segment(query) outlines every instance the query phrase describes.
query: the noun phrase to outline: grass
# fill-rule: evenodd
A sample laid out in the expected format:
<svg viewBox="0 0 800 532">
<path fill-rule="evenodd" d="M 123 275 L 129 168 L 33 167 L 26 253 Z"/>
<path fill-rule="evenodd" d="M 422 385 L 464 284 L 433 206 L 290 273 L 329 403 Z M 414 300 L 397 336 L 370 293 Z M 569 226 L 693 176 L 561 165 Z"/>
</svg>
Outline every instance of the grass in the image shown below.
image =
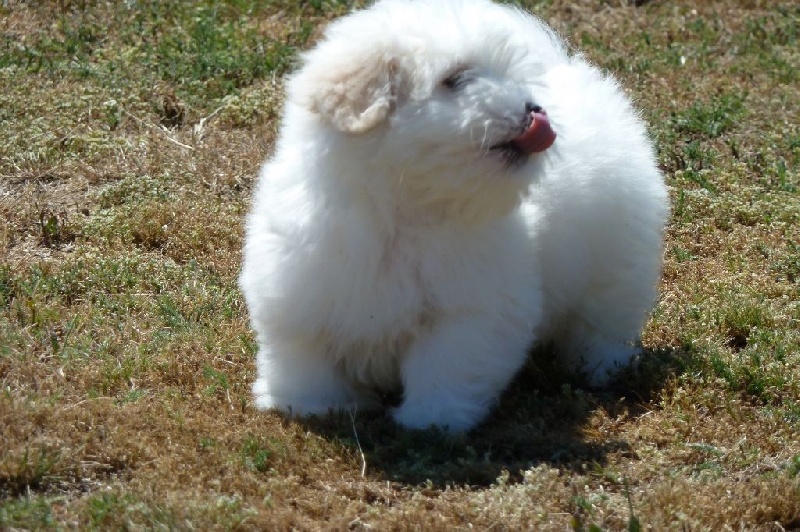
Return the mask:
<svg viewBox="0 0 800 532">
<path fill-rule="evenodd" d="M 0 384 L 0 529 L 124 528 L 217 529 L 463 529 L 467 528 L 584 530 L 741 529 L 779 530 L 800 527 L 800 122 L 798 29 L 800 10 L 793 2 L 659 2 L 526 2 L 601 66 L 617 74 L 647 118 L 672 195 L 673 215 L 668 231 L 660 300 L 644 332 L 646 356 L 639 367 L 625 370 L 609 391 L 586 390 L 579 376 L 566 373 L 546 348 L 535 354 L 489 421 L 470 435 L 450 438 L 438 431 L 403 431 L 382 415 L 341 413 L 297 422 L 254 410 L 250 396 L 255 346 L 236 281 L 244 216 L 257 167 L 272 150 L 282 99 L 281 77 L 292 67 L 296 52 L 311 45 L 327 20 L 345 13 L 354 3 L 237 0 L 163 3 L 147 0 L 123 5 L 64 1 L 52 5 L 11 2 L 0 7 Z"/>
</svg>

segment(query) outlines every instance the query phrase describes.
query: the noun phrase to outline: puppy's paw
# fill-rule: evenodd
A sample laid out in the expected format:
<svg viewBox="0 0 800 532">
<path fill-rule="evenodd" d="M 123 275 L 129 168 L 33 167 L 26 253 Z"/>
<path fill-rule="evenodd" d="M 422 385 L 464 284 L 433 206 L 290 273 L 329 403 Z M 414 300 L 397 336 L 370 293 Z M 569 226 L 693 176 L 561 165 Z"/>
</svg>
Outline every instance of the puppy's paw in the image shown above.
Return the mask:
<svg viewBox="0 0 800 532">
<path fill-rule="evenodd" d="M 342 401 L 326 400 L 325 398 L 307 397 L 292 397 L 269 395 L 261 395 L 255 397 L 255 403 L 258 408 L 263 410 L 274 409 L 287 416 L 296 417 L 305 417 L 311 415 L 323 415 L 341 410 L 350 410 L 354 411 L 364 409 L 355 401 Z"/>
<path fill-rule="evenodd" d="M 279 396 L 268 394 L 257 394 L 255 397 L 255 404 L 259 409 L 266 410 L 273 409 L 290 416 L 302 416 L 313 413 L 320 414 L 328 411 L 330 407 L 326 402 L 309 398 L 304 398 Z"/>
<path fill-rule="evenodd" d="M 636 364 L 641 354 L 641 348 L 624 345 L 608 343 L 594 345 L 587 350 L 592 353 L 591 359 L 585 364 L 584 369 L 589 379 L 591 386 L 599 388 L 605 387 L 621 369 L 632 364 Z"/>
<path fill-rule="evenodd" d="M 318 397 L 309 395 L 293 394 L 287 393 L 275 394 L 273 389 L 265 379 L 257 379 L 253 386 L 253 390 L 256 407 L 264 410 L 273 409 L 277 410 L 286 415 L 295 416 L 304 416 L 310 414 L 321 414 L 327 412 L 336 405 L 336 400 L 331 397 Z"/>
<path fill-rule="evenodd" d="M 392 410 L 392 417 L 401 426 L 412 429 L 425 429 L 435 425 L 447 433 L 460 433 L 468 431 L 478 424 L 487 415 L 488 407 L 471 401 L 431 396 L 421 400 L 407 400 L 398 407 Z"/>
<path fill-rule="evenodd" d="M 269 387 L 259 380 L 254 385 L 254 395 L 256 407 L 263 410 L 274 409 L 285 415 L 295 417 L 304 417 L 310 415 L 323 415 L 341 410 L 360 411 L 380 409 L 381 404 L 377 398 L 366 394 L 340 393 L 322 394 L 318 395 L 310 394 L 295 394 L 287 393 L 277 394 L 268 392 Z"/>
</svg>

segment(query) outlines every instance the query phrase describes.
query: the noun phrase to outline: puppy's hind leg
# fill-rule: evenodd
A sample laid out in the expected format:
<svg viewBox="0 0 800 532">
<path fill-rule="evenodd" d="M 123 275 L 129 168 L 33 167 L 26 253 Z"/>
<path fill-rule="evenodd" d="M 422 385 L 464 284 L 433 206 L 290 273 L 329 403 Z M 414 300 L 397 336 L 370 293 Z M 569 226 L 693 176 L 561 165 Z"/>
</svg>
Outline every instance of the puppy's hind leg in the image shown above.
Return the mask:
<svg viewBox="0 0 800 532">
<path fill-rule="evenodd" d="M 438 325 L 429 335 L 418 340 L 404 361 L 401 369 L 404 388 L 404 402 L 392 412 L 394 419 L 400 424 L 409 428 L 424 428 L 435 425 L 451 432 L 462 432 L 472 428 L 485 417 L 497 398 L 524 363 L 532 338 L 532 326 L 526 321 L 487 315 L 474 315 L 452 318 Z"/>
<path fill-rule="evenodd" d="M 642 328 L 655 297 L 655 282 L 635 282 L 632 274 L 625 280 L 620 280 L 600 290 L 591 291 L 576 304 L 577 309 L 569 313 L 568 323 L 555 340 L 558 348 L 571 366 L 581 369 L 587 376 L 592 386 L 605 386 L 620 369 L 636 361 L 636 357 L 641 354 L 641 348 L 637 345 Z"/>
<path fill-rule="evenodd" d="M 596 387 L 604 387 L 619 370 L 635 361 L 637 356 L 641 353 L 641 349 L 635 345 L 637 331 L 631 331 L 630 336 L 609 337 L 600 333 L 591 326 L 574 326 L 569 329 L 568 338 L 561 338 L 556 340 L 557 349 L 565 357 L 569 366 L 582 372 L 588 379 L 591 386 Z"/>
</svg>

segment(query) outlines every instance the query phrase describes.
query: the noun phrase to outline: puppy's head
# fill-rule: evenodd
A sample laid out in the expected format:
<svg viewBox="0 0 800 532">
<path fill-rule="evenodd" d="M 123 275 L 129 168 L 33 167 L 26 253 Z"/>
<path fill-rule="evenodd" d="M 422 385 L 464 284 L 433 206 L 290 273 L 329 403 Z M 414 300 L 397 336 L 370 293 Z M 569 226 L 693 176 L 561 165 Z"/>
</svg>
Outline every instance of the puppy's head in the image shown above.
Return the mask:
<svg viewBox="0 0 800 532">
<path fill-rule="evenodd" d="M 401 169 L 405 180 L 410 182 L 418 177 L 428 179 L 428 187 L 453 188 L 484 181 L 501 173 L 535 177 L 536 171 L 519 171 L 534 164 L 555 140 L 557 129 L 546 116 L 547 90 L 541 79 L 550 66 L 565 56 L 560 43 L 540 21 L 517 10 L 482 0 L 384 0 L 371 8 L 345 17 L 329 27 L 321 44 L 305 55 L 303 67 L 293 76 L 289 88 L 290 99 L 318 116 L 324 124 L 346 136 L 374 139 L 375 156 L 385 165 Z"/>
</svg>

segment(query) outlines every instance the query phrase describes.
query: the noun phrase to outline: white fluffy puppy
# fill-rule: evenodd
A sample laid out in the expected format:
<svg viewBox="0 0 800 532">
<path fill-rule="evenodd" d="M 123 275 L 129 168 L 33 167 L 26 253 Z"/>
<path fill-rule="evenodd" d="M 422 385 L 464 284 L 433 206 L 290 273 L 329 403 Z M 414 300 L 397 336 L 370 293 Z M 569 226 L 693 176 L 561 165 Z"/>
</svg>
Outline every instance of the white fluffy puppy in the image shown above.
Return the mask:
<svg viewBox="0 0 800 532">
<path fill-rule="evenodd" d="M 668 198 L 643 124 L 616 83 L 578 56 L 570 56 L 561 41 L 541 21 L 516 9 L 482 0 L 386 0 L 334 22 L 288 83 L 284 117 L 274 156 L 263 167 L 247 226 L 241 282 L 259 345 L 254 393 L 257 405 L 302 415 L 340 408 L 378 406 L 381 391 L 403 390 L 403 401 L 391 414 L 408 428 L 436 424 L 454 431 L 468 430 L 481 420 L 526 359 L 529 348 L 535 341 L 552 341 L 575 367 L 584 367 L 599 384 L 616 364 L 627 362 L 646 315 L 655 300 Z"/>
</svg>

